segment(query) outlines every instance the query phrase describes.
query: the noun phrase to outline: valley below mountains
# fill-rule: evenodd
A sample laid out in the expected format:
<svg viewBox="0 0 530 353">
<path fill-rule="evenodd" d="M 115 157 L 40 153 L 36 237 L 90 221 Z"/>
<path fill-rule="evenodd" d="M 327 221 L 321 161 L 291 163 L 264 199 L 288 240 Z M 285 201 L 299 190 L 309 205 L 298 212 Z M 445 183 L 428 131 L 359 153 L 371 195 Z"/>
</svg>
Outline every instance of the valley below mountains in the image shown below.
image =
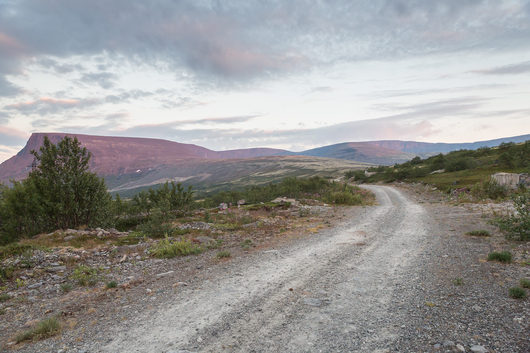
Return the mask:
<svg viewBox="0 0 530 353">
<path fill-rule="evenodd" d="M 30 150 L 38 150 L 43 142 L 44 136 L 48 136 L 52 143 L 57 143 L 65 136 L 76 137 L 92 154 L 90 170 L 105 178 L 109 191 L 126 196 L 132 195 L 140 190 L 162 184 L 168 181 L 180 182 L 185 185 L 193 185 L 196 190 L 204 192 L 211 192 L 252 185 L 259 185 L 280 180 L 290 176 L 338 176 L 349 170 L 363 169 L 372 165 L 391 165 L 404 162 L 418 156 L 424 157 L 438 153 L 462 149 L 475 149 L 485 146 L 490 147 L 505 142 L 520 142 L 530 139 L 530 134 L 494 140 L 460 144 L 430 143 L 410 141 L 377 141 L 340 143 L 299 152 L 269 148 L 252 148 L 221 151 L 215 151 L 196 145 L 157 139 L 125 137 L 116 137 L 58 133 L 33 133 L 25 146 L 18 154 L 0 164 L 0 182 L 7 184 L 12 180 L 20 180 L 26 177 L 32 169 L 33 157 Z"/>
</svg>

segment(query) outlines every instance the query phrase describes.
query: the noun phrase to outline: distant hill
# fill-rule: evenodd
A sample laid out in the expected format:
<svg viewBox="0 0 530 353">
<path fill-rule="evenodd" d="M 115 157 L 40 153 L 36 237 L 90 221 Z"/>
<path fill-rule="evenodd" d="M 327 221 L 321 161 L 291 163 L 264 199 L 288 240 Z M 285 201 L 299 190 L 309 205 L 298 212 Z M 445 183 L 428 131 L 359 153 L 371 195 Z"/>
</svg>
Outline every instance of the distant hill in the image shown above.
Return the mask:
<svg viewBox="0 0 530 353">
<path fill-rule="evenodd" d="M 469 143 L 429 143 L 410 141 L 388 140 L 365 142 L 370 144 L 385 148 L 414 154 L 422 156 L 426 156 L 439 153 L 447 153 L 453 151 L 464 149 L 471 150 L 475 150 L 481 147 L 492 147 L 497 146 L 503 143 L 513 142 L 514 143 L 521 143 L 530 140 L 530 134 L 517 136 Z"/>
<path fill-rule="evenodd" d="M 158 139 L 98 136 L 60 133 L 34 133 L 20 152 L 0 165 L 0 181 L 7 184 L 11 179 L 21 180 L 30 172 L 33 159 L 30 150 L 39 150 L 46 134 L 54 144 L 67 135 L 76 138 L 93 154 L 90 169 L 104 177 L 112 190 L 121 191 L 156 185 L 169 180 L 174 180 L 195 185 L 200 185 L 206 189 L 213 185 L 226 185 L 261 183 L 277 179 L 282 176 L 322 174 L 332 175 L 343 170 L 361 168 L 371 164 L 390 165 L 407 161 L 417 155 L 422 157 L 462 149 L 475 149 L 485 146 L 491 147 L 506 142 L 521 142 L 530 139 L 530 135 L 526 135 L 471 143 L 452 144 L 440 143 L 428 143 L 409 141 L 384 141 L 350 142 L 321 147 L 301 152 L 293 152 L 281 149 L 261 148 L 240 149 L 224 151 L 214 151 L 200 146 Z"/>
<path fill-rule="evenodd" d="M 120 175 L 145 171 L 161 165 L 174 165 L 193 160 L 212 160 L 242 158 L 254 158 L 288 153 L 288 151 L 266 148 L 258 148 L 235 150 L 219 152 L 210 150 L 200 146 L 158 139 L 98 136 L 75 134 L 53 133 L 33 133 L 25 147 L 15 156 L 0 164 L 0 181 L 6 182 L 12 179 L 22 179 L 30 172 L 33 159 L 30 150 L 38 150 L 43 143 L 44 136 L 48 136 L 52 143 L 57 143 L 65 136 L 77 137 L 81 144 L 87 148 L 93 155 L 90 166 L 91 170 L 103 176 L 112 175 Z"/>
<path fill-rule="evenodd" d="M 349 143 L 344 143 L 326 146 L 305 151 L 298 153 L 300 155 L 321 157 L 343 159 L 375 164 L 381 164 L 386 165 L 404 162 L 415 157 L 415 154 L 401 151 L 397 149 L 393 149 L 381 146 L 374 143 L 364 142 L 347 142 Z"/>
</svg>

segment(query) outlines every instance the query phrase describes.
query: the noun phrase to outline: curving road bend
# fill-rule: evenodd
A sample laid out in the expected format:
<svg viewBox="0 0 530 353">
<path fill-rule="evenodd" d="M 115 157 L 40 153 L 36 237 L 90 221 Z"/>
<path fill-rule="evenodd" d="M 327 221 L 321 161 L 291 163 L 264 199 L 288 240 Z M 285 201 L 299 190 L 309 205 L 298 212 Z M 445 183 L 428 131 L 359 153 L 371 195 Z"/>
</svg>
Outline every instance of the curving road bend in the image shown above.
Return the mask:
<svg viewBox="0 0 530 353">
<path fill-rule="evenodd" d="M 195 286 L 186 287 L 169 302 L 149 313 L 139 313 L 135 321 L 117 325 L 107 336 L 114 338 L 101 344 L 96 336 L 89 350 L 107 352 L 383 352 L 390 351 L 407 319 L 406 313 L 391 314 L 392 298 L 400 295 L 398 291 L 414 279 L 416 269 L 414 260 L 425 245 L 430 222 L 429 216 L 421 206 L 413 202 L 397 189 L 386 186 L 365 186 L 377 195 L 378 205 L 363 208 L 357 216 L 340 226 L 282 248 L 261 252 L 241 260 L 234 259 L 224 270 L 216 270 L 209 279 Z M 400 298 L 400 302 L 407 302 L 407 298 Z"/>
</svg>

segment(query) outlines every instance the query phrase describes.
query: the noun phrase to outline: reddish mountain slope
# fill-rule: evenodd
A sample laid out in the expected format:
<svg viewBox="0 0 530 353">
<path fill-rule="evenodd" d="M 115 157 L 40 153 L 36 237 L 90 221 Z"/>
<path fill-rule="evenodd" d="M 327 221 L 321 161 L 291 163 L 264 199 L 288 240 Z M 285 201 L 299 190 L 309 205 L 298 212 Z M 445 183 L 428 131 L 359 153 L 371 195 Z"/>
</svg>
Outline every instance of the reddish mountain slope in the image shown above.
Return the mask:
<svg viewBox="0 0 530 353">
<path fill-rule="evenodd" d="M 0 164 L 0 181 L 6 182 L 10 179 L 20 179 L 25 177 L 31 169 L 33 157 L 29 151 L 40 149 L 46 134 L 53 143 L 57 143 L 66 135 L 77 138 L 93 155 L 91 162 L 91 170 L 101 175 L 116 175 L 127 174 L 150 169 L 162 165 L 177 165 L 185 161 L 206 159 L 211 160 L 241 158 L 249 158 L 282 154 L 287 152 L 282 150 L 262 148 L 235 150 L 219 152 L 210 150 L 193 144 L 184 144 L 165 140 L 141 138 L 115 137 L 57 133 L 33 133 L 24 148 L 15 156 Z"/>
</svg>

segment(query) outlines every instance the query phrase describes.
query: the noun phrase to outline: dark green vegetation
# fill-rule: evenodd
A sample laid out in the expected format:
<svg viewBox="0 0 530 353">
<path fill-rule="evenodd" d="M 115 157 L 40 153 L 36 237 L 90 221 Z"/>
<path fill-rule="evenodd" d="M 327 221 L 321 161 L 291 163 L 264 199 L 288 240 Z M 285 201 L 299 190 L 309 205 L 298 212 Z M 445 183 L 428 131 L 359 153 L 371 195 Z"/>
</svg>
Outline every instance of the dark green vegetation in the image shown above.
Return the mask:
<svg viewBox="0 0 530 353">
<path fill-rule="evenodd" d="M 174 240 L 169 238 L 165 238 L 158 243 L 151 250 L 152 255 L 159 258 L 172 258 L 178 256 L 184 256 L 198 254 L 202 252 L 201 248 L 187 240 Z"/>
<path fill-rule="evenodd" d="M 30 329 L 21 333 L 17 334 L 15 338 L 15 342 L 18 343 L 25 341 L 39 339 L 44 339 L 55 335 L 59 333 L 62 327 L 56 317 L 52 317 L 47 319 L 40 321 L 37 325 Z"/>
<path fill-rule="evenodd" d="M 506 251 L 501 251 L 503 252 L 492 252 L 488 254 L 488 261 L 496 261 L 506 263 L 510 263 L 512 260 L 512 255 L 510 252 Z"/>
<path fill-rule="evenodd" d="M 530 240 L 530 193 L 528 192 L 514 195 L 512 197 L 516 213 L 499 217 L 494 221 L 504 233 L 508 239 L 512 239 L 524 241 Z"/>
<path fill-rule="evenodd" d="M 497 172 L 503 172 L 526 173 L 530 172 L 530 140 L 520 144 L 505 143 L 493 148 L 482 147 L 477 150 L 463 150 L 451 152 L 447 154 L 440 154 L 424 159 L 416 157 L 407 162 L 388 167 L 383 166 L 368 168 L 367 171 L 374 174 L 367 177 L 363 171 L 349 171 L 346 176 L 360 182 L 385 182 L 402 181 L 421 182 L 435 186 L 442 190 L 449 192 L 455 189 L 466 187 L 478 196 L 482 196 L 495 199 L 507 196 L 506 190 L 490 182 L 490 176 Z"/>
<path fill-rule="evenodd" d="M 373 196 L 369 192 L 356 187 L 317 176 L 306 178 L 288 177 L 276 183 L 250 186 L 242 189 L 206 194 L 201 201 L 194 201 L 194 192 L 190 186 L 185 188 L 179 183 L 167 182 L 158 188 L 141 191 L 129 200 L 122 200 L 119 195 L 113 200 L 107 191 L 104 181 L 88 171 L 91 155 L 76 139 L 66 137 L 55 145 L 46 138 L 39 152 L 32 151 L 35 159 L 34 168 L 27 178 L 21 182 L 15 182 L 12 188 L 3 187 L 0 191 L 0 244 L 10 244 L 0 247 L 0 257 L 22 254 L 33 251 L 33 245 L 12 242 L 21 239 L 30 238 L 36 234 L 53 232 L 59 229 L 78 228 L 113 227 L 123 231 L 136 229 L 138 232 L 120 240 L 126 244 L 135 244 L 145 236 L 153 237 L 176 236 L 186 234 L 187 230 L 176 229 L 172 223 L 176 218 L 185 217 L 194 209 L 216 207 L 222 202 L 236 204 L 239 199 L 245 199 L 247 204 L 259 204 L 251 207 L 264 207 L 273 199 L 280 196 L 317 200 L 332 204 L 359 205 L 372 202 Z M 74 247 L 85 241 L 82 236 L 68 242 Z M 224 224 L 228 230 L 240 226 L 245 223 Z M 274 204 L 270 208 L 287 206 Z M 53 246 L 52 236 L 47 245 Z M 2 278 L 6 278 L 8 274 L 3 272 Z"/>
<path fill-rule="evenodd" d="M 221 251 L 216 254 L 216 257 L 220 259 L 224 258 L 228 258 L 231 257 L 231 253 L 228 251 Z"/>
<path fill-rule="evenodd" d="M 526 298 L 526 293 L 524 289 L 519 287 L 511 287 L 513 288 L 509 288 L 509 295 L 511 298 L 518 299 L 522 299 Z"/>
<path fill-rule="evenodd" d="M 93 226 L 104 224 L 109 217 L 111 198 L 107 192 L 104 181 L 88 171 L 90 155 L 86 148 L 82 148 L 77 140 L 66 137 L 56 145 L 52 144 L 46 137 L 39 152 L 31 151 L 35 159 L 34 168 L 27 178 L 21 182 L 14 182 L 12 188 L 3 187 L 0 191 L 0 242 L 5 243 L 25 237 L 32 236 L 39 233 L 59 229 L 76 228 L 82 225 Z"/>
<path fill-rule="evenodd" d="M 530 279 L 528 279 L 524 278 L 520 280 L 520 286 L 524 288 L 530 288 Z"/>
<path fill-rule="evenodd" d="M 267 202 L 280 196 L 301 199 L 314 199 L 333 204 L 352 205 L 359 205 L 369 203 L 373 200 L 373 196 L 368 192 L 355 186 L 351 186 L 343 183 L 333 182 L 318 176 L 309 178 L 286 178 L 278 183 L 261 186 L 254 186 L 248 187 L 239 191 L 235 190 L 222 192 L 206 197 L 202 204 L 205 207 L 213 207 L 222 202 L 236 204 L 238 200 L 244 199 L 246 203 L 255 204 L 262 202 Z"/>
<path fill-rule="evenodd" d="M 475 236 L 490 236 L 491 234 L 486 230 L 475 230 L 473 231 L 467 232 L 466 235 Z"/>
<path fill-rule="evenodd" d="M 83 286 L 93 286 L 99 281 L 98 269 L 94 268 L 84 265 L 79 265 L 73 272 L 71 279 L 75 281 L 78 285 Z"/>
</svg>

